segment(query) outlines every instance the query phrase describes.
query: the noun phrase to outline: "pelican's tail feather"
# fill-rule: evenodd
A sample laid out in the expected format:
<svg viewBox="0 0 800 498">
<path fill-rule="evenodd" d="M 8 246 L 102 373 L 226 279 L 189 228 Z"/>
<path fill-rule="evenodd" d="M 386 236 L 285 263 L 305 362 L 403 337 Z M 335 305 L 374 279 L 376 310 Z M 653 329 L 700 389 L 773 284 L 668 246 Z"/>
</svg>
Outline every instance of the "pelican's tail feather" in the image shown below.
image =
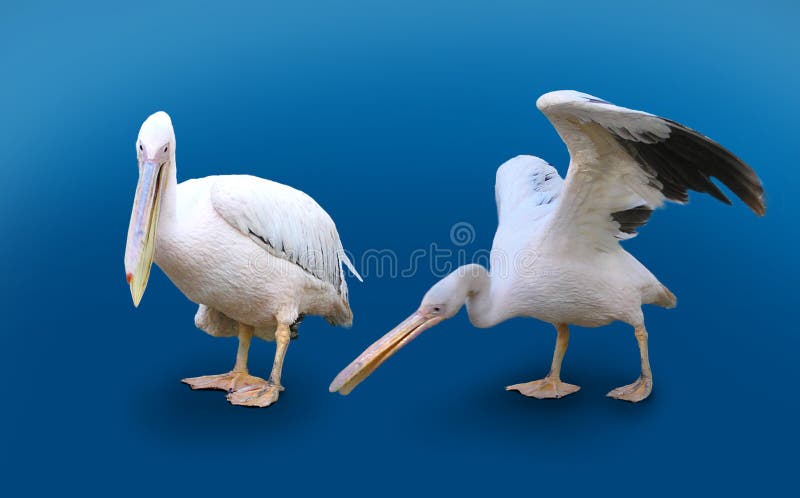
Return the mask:
<svg viewBox="0 0 800 498">
<path fill-rule="evenodd" d="M 677 299 L 675 295 L 667 288 L 661 284 L 661 292 L 657 299 L 653 304 L 669 309 L 676 307 L 677 303 Z"/>
</svg>

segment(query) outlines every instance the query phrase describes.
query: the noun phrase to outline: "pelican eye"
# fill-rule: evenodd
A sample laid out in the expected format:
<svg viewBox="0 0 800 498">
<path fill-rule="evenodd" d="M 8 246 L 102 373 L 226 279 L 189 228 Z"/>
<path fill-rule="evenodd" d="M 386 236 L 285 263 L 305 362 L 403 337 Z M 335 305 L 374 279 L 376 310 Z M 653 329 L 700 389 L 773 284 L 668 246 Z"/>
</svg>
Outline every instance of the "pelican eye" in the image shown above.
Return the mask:
<svg viewBox="0 0 800 498">
<path fill-rule="evenodd" d="M 168 150 L 168 145 L 164 147 L 163 151 L 165 154 Z"/>
<path fill-rule="evenodd" d="M 434 305 L 433 310 L 435 313 L 440 313 L 441 311 L 441 306 L 435 306 Z"/>
<path fill-rule="evenodd" d="M 139 144 L 139 147 L 138 147 L 140 151 L 143 151 L 143 145 L 141 144 Z"/>
</svg>

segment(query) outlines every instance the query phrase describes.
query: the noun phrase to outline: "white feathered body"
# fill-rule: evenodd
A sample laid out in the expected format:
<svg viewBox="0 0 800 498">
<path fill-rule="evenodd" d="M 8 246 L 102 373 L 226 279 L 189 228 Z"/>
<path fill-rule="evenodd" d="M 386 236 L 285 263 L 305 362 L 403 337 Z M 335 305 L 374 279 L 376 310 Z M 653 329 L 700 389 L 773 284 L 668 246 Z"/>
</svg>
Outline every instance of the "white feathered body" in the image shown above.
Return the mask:
<svg viewBox="0 0 800 498">
<path fill-rule="evenodd" d="M 641 305 L 650 303 L 672 308 L 675 304 L 675 297 L 648 269 L 617 243 L 593 244 L 574 236 L 567 240 L 557 230 L 563 182 L 555 169 L 544 161 L 532 156 L 517 156 L 498 168 L 496 186 L 499 221 L 492 248 L 490 272 L 491 298 L 495 311 L 489 321 L 480 324 L 482 317 L 476 317 L 477 326 L 487 326 L 512 317 L 527 316 L 551 323 L 568 323 L 588 327 L 598 327 L 617 320 L 635 324 L 642 322 Z M 618 227 L 615 223 L 612 228 L 616 232 Z"/>
<path fill-rule="evenodd" d="M 155 261 L 177 287 L 192 301 L 200 305 L 195 321 L 198 327 L 214 336 L 236 336 L 238 321 L 255 327 L 255 336 L 273 341 L 277 320 L 291 324 L 303 315 L 321 315 L 333 324 L 348 326 L 352 320 L 342 266 L 350 264 L 343 252 L 334 223 L 323 209 L 307 195 L 290 187 L 256 177 L 243 176 L 214 176 L 177 183 L 173 181 L 164 196 L 175 196 L 170 209 L 170 198 L 165 200 L 156 240 Z M 308 257 L 327 258 L 327 266 L 318 261 L 308 261 Z"/>
<path fill-rule="evenodd" d="M 549 118 L 570 151 L 570 165 L 565 180 L 544 160 L 531 156 L 519 156 L 504 163 L 497 171 L 496 194 L 499 221 L 492 249 L 490 274 L 477 288 L 488 285 L 490 292 L 477 291 L 467 303 L 473 324 L 484 328 L 516 316 L 530 316 L 552 323 L 598 326 L 617 320 L 636 326 L 643 324 L 642 304 L 653 304 L 673 308 L 677 299 L 647 268 L 621 247 L 620 242 L 635 236 L 654 210 L 667 201 L 687 203 L 689 190 L 708 193 L 728 205 L 730 201 L 710 179 L 715 176 L 759 215 L 765 213 L 762 184 L 751 168 L 716 142 L 676 122 L 644 112 L 619 107 L 601 99 L 575 91 L 558 91 L 545 94 L 537 102 L 537 107 Z"/>
<path fill-rule="evenodd" d="M 492 292 L 497 292 L 495 299 L 505 310 L 506 318 L 528 316 L 550 323 L 568 323 L 586 327 L 598 327 L 617 320 L 629 323 L 639 323 L 642 319 L 641 305 L 646 304 L 657 304 L 670 307 L 675 305 L 674 297 L 643 264 L 622 248 L 606 252 L 578 246 L 566 251 L 555 251 L 547 242 L 549 225 L 552 221 L 552 214 L 546 214 L 529 233 L 505 228 L 501 225 L 495 236 L 492 251 L 492 262 L 490 271 Z M 508 254 L 519 256 L 510 262 L 515 271 L 509 271 Z"/>
</svg>

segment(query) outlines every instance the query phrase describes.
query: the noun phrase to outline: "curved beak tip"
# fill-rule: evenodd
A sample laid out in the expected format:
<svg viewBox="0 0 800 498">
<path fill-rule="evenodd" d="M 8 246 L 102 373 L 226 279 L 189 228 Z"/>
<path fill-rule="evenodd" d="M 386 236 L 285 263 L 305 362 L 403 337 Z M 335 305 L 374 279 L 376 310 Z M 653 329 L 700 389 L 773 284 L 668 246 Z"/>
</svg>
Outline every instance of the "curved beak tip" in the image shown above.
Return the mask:
<svg viewBox="0 0 800 498">
<path fill-rule="evenodd" d="M 335 379 L 333 383 L 329 387 L 329 393 L 337 393 L 344 396 L 350 393 L 352 389 L 345 389 L 344 383 L 338 379 Z"/>
<path fill-rule="evenodd" d="M 445 318 L 439 317 L 430 317 L 418 312 L 413 314 L 392 330 L 371 345 L 357 358 L 337 375 L 329 387 L 329 392 L 337 392 L 342 395 L 347 395 L 352 391 L 384 362 L 399 350 L 423 332 L 441 322 Z"/>
<path fill-rule="evenodd" d="M 344 383 L 341 378 L 341 373 L 330 383 L 328 390 L 330 393 L 334 393 L 339 392 L 339 394 L 347 394 L 340 391 Z"/>
<path fill-rule="evenodd" d="M 133 274 L 129 272 L 127 273 L 126 274 L 126 280 L 129 285 L 132 281 L 133 277 Z"/>
</svg>

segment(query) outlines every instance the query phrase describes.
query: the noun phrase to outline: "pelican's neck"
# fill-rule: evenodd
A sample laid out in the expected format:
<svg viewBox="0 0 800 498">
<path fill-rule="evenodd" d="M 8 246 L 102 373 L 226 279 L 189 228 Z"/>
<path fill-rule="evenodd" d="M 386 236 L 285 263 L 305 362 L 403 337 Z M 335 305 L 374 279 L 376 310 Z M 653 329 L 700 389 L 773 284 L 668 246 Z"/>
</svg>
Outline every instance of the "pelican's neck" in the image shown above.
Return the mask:
<svg viewBox="0 0 800 498">
<path fill-rule="evenodd" d="M 465 303 L 470 321 L 473 325 L 479 328 L 485 328 L 493 326 L 503 320 L 499 311 L 492 286 L 492 280 L 489 272 L 482 266 L 476 264 L 464 265 L 455 271 L 460 274 L 461 284 L 466 288 L 466 296 Z"/>
<path fill-rule="evenodd" d="M 168 177 L 166 185 L 162 194 L 159 219 L 159 226 L 157 236 L 166 228 L 175 223 L 177 219 L 177 185 L 176 164 L 174 154 L 167 172 Z"/>
</svg>

